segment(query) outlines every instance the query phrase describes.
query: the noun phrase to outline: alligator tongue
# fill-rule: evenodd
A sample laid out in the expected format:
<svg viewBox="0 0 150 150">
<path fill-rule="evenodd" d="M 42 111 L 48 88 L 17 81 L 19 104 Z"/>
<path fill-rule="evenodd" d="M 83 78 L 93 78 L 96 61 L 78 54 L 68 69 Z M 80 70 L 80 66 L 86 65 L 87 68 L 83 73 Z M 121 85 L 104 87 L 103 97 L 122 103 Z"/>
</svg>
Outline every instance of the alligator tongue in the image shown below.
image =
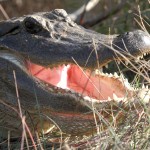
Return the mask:
<svg viewBox="0 0 150 150">
<path fill-rule="evenodd" d="M 64 89 L 69 89 L 75 91 L 84 95 L 84 96 L 88 96 L 95 99 L 102 100 L 107 100 L 109 96 L 109 99 L 113 99 L 117 97 L 116 96 L 119 98 L 124 98 L 126 94 L 127 90 L 127 89 L 120 80 L 114 77 L 110 77 L 102 75 L 92 75 L 91 71 L 86 71 L 80 70 L 82 69 L 75 65 L 69 65 L 65 66 L 65 65 L 57 67 L 58 68 L 49 69 L 51 68 L 45 68 L 42 66 L 37 65 L 32 63 L 31 62 L 28 66 L 29 69 L 32 75 L 42 80 L 55 86 L 56 86 L 60 87 Z"/>
</svg>

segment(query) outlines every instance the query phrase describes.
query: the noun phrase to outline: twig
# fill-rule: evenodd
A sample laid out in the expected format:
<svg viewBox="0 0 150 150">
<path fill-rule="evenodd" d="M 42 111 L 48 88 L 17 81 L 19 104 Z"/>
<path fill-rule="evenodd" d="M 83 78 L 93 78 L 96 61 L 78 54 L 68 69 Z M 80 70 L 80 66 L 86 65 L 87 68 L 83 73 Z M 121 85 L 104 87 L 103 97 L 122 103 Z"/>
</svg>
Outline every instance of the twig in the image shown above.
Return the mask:
<svg viewBox="0 0 150 150">
<path fill-rule="evenodd" d="M 107 11 L 96 16 L 96 17 L 92 19 L 90 18 L 89 20 L 85 20 L 83 24 L 81 25 L 87 28 L 90 27 L 91 27 L 105 20 L 111 15 L 113 15 L 117 13 L 123 8 L 127 1 L 128 0 L 123 0 L 115 7 L 113 8 L 115 9 L 110 10 L 112 9 L 108 9 L 108 11 Z"/>
<path fill-rule="evenodd" d="M 10 131 L 8 131 L 8 150 L 11 150 L 10 145 Z"/>
<path fill-rule="evenodd" d="M 86 12 L 90 11 L 91 10 L 98 4 L 100 0 L 90 0 L 86 3 L 88 4 L 85 4 L 82 6 L 77 10 L 71 14 L 69 15 L 72 20 L 76 22 L 79 22 L 80 18 L 83 18 L 81 16 Z"/>
<path fill-rule="evenodd" d="M 10 19 L 8 15 L 0 3 L 0 9 L 6 20 Z"/>
</svg>

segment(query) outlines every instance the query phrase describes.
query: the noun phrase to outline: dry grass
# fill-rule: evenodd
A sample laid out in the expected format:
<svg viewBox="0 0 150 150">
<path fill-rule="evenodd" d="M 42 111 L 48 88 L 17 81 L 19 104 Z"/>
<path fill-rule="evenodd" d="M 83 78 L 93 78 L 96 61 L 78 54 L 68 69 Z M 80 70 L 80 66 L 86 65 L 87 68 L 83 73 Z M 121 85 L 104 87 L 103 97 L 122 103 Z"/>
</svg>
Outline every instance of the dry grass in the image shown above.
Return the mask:
<svg viewBox="0 0 150 150">
<path fill-rule="evenodd" d="M 124 111 L 124 115 L 126 116 L 119 126 L 116 126 L 115 119 L 115 115 L 113 122 L 108 123 L 110 126 L 105 130 L 103 130 L 103 125 L 96 125 L 97 129 L 97 133 L 93 135 L 89 136 L 77 137 L 71 140 L 70 137 L 62 137 L 61 133 L 61 129 L 58 129 L 60 134 L 56 135 L 56 139 L 62 139 L 56 141 L 54 135 L 57 127 L 53 130 L 47 135 L 40 135 L 36 134 L 36 137 L 33 136 L 26 122 L 26 119 L 22 112 L 19 100 L 18 88 L 17 87 L 17 82 L 15 78 L 15 71 L 14 73 L 14 77 L 16 85 L 16 94 L 18 99 L 19 113 L 16 109 L 9 107 L 18 113 L 20 117 L 22 124 L 22 136 L 18 139 L 11 139 L 11 134 L 12 133 L 8 132 L 8 139 L 0 142 L 0 148 L 5 149 L 28 149 L 26 150 L 32 149 L 37 150 L 37 149 L 41 150 L 48 149 L 90 149 L 98 149 L 107 150 L 111 149 L 118 150 L 126 150 L 130 149 L 143 150 L 148 150 L 150 147 L 150 112 L 149 103 L 147 106 L 139 101 L 139 105 L 138 109 L 134 104 L 127 104 L 134 106 L 128 111 Z M 149 86 L 150 84 L 148 72 L 150 69 L 150 64 L 144 60 L 140 60 L 137 64 L 133 62 L 126 57 L 125 59 L 129 62 L 130 66 L 125 66 L 137 74 L 135 78 L 131 84 L 137 87 L 140 87 L 142 83 L 138 81 L 140 81 L 141 76 L 146 84 Z M 146 30 L 141 15 L 139 15 L 140 21 L 139 23 L 142 29 Z M 101 118 L 100 114 L 93 111 L 93 115 L 99 115 L 99 118 Z M 2 103 L 8 107 L 7 104 Z M 132 55 L 133 59 L 136 59 Z M 118 72 L 121 72 L 120 68 Z M 64 142 L 58 142 L 62 140 Z M 54 122 L 55 126 L 58 126 L 55 124 Z M 52 122 L 52 120 L 49 121 Z"/>
</svg>

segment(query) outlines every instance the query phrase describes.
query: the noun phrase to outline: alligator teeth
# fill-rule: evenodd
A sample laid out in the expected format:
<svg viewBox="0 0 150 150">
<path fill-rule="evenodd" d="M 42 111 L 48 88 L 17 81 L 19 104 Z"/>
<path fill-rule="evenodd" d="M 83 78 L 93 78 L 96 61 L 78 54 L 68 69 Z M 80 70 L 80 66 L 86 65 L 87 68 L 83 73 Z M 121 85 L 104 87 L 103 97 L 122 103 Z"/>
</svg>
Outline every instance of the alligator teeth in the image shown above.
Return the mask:
<svg viewBox="0 0 150 150">
<path fill-rule="evenodd" d="M 106 67 L 107 68 L 108 68 L 108 64 L 104 66 Z"/>
<path fill-rule="evenodd" d="M 139 57 L 138 55 L 137 60 L 140 60 L 140 56 Z"/>
<path fill-rule="evenodd" d="M 117 96 L 114 92 L 113 94 L 113 98 L 114 100 L 119 98 Z"/>
<path fill-rule="evenodd" d="M 142 88 L 143 89 L 145 89 L 145 85 L 143 83 Z"/>
<path fill-rule="evenodd" d="M 124 81 L 127 83 L 129 83 L 127 77 Z"/>
<path fill-rule="evenodd" d="M 141 58 L 142 59 L 143 59 L 143 55 L 139 57 Z"/>
<path fill-rule="evenodd" d="M 109 76 L 109 74 L 107 73 L 104 74 L 107 76 Z"/>
<path fill-rule="evenodd" d="M 143 89 L 149 89 L 147 84 L 146 87 L 143 83 L 142 88 Z"/>
<path fill-rule="evenodd" d="M 135 61 L 137 64 L 139 62 L 139 58 L 138 57 Z"/>
<path fill-rule="evenodd" d="M 99 68 L 101 69 L 97 69 L 94 71 L 92 73 L 93 77 L 95 75 L 101 75 L 105 74 L 101 71 L 104 69 Z"/>
<path fill-rule="evenodd" d="M 99 103 L 100 101 L 96 99 L 92 98 L 88 96 L 84 96 L 84 100 L 92 102 Z"/>
<path fill-rule="evenodd" d="M 114 73 L 114 77 L 117 78 L 120 76 L 115 72 Z"/>
<path fill-rule="evenodd" d="M 144 58 L 143 57 L 144 53 L 143 55 L 137 57 L 138 62 L 139 60 Z M 146 53 L 145 52 L 145 54 L 146 54 Z"/>
<path fill-rule="evenodd" d="M 113 99 L 118 102 L 122 101 L 124 98 L 122 97 L 123 98 L 119 98 L 114 92 L 113 95 Z"/>
<path fill-rule="evenodd" d="M 109 96 L 108 99 L 110 102 L 112 100 Z"/>
<path fill-rule="evenodd" d="M 113 74 L 109 73 L 111 74 L 108 74 L 108 77 L 113 77 Z"/>
</svg>

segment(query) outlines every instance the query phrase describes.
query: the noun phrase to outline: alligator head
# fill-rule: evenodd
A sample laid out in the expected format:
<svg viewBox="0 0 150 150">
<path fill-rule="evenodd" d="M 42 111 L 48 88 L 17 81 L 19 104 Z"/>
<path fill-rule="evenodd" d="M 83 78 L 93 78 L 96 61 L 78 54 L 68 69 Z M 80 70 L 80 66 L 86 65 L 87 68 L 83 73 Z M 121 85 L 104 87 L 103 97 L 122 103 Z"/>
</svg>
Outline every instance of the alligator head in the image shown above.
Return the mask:
<svg viewBox="0 0 150 150">
<path fill-rule="evenodd" d="M 121 35 L 103 35 L 83 28 L 72 22 L 65 11 L 59 9 L 50 12 L 38 13 L 5 21 L 0 22 L 0 82 L 2 88 L 0 89 L 1 111 L 1 118 L 4 117 L 2 114 L 6 116 L 1 123 L 9 127 L 22 130 L 22 125 L 11 119 L 17 116 L 14 110 L 10 110 L 13 106 L 17 111 L 18 105 L 16 95 L 16 84 L 19 95 L 19 99 L 23 113 L 27 112 L 32 115 L 30 117 L 26 117 L 29 125 L 34 124 L 34 128 L 38 128 L 40 120 L 39 114 L 44 118 L 44 123 L 52 122 L 47 117 L 51 118 L 62 130 L 63 132 L 75 135 L 83 133 L 92 132 L 95 127 L 95 121 L 93 115 L 92 109 L 96 107 L 98 114 L 105 108 L 109 108 L 110 104 L 114 103 L 114 112 L 119 107 L 122 102 L 123 106 L 128 101 L 137 99 L 133 96 L 138 95 L 140 99 L 146 97 L 146 102 L 149 102 L 149 90 L 145 88 L 137 90 L 130 86 L 128 82 L 123 78 L 115 73 L 114 75 L 101 73 L 93 73 L 95 69 L 100 68 L 105 65 L 114 60 L 123 60 L 136 58 L 142 55 L 149 53 L 150 49 L 150 36 L 145 32 L 138 30 L 132 32 L 128 32 Z M 101 114 L 106 118 L 112 115 L 107 112 Z M 101 123 L 101 118 L 98 117 L 97 123 Z M 16 79 L 17 83 L 15 83 L 14 76 Z"/>
</svg>

